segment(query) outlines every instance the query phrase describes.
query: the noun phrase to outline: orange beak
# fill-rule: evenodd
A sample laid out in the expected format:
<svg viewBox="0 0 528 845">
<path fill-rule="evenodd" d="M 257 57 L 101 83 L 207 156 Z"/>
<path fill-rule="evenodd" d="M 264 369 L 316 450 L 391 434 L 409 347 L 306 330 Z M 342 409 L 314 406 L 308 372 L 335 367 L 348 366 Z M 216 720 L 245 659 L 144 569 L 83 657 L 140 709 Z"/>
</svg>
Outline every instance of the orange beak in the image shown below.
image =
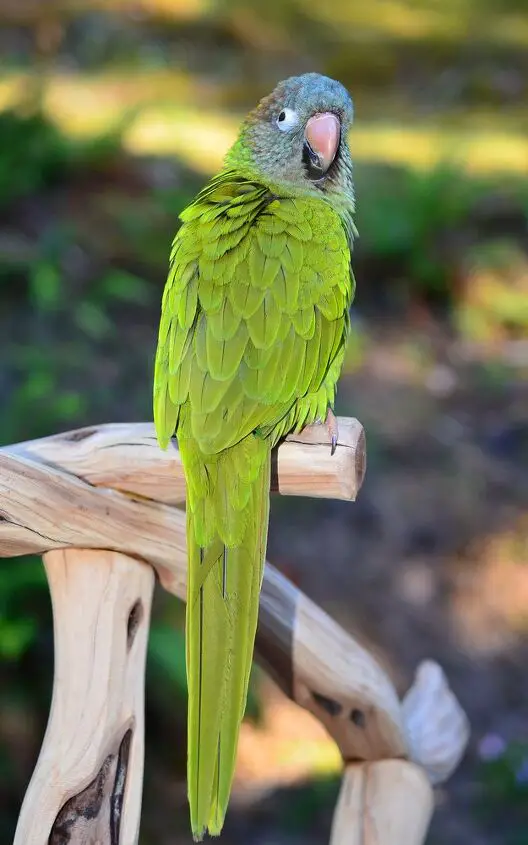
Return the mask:
<svg viewBox="0 0 528 845">
<path fill-rule="evenodd" d="M 307 121 L 305 132 L 305 138 L 311 149 L 318 156 L 320 169 L 325 173 L 332 163 L 336 155 L 340 139 L 341 127 L 339 119 L 332 113 L 321 113 L 313 116 Z"/>
</svg>

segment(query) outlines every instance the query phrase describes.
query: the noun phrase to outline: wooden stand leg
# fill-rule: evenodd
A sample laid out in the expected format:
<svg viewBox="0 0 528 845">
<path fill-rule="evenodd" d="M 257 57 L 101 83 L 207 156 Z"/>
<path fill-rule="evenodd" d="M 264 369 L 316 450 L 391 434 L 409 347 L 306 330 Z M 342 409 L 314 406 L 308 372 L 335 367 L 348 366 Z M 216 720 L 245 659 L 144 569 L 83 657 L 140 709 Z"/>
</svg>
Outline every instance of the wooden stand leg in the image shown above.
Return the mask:
<svg viewBox="0 0 528 845">
<path fill-rule="evenodd" d="M 349 764 L 345 771 L 332 826 L 331 845 L 423 845 L 433 809 L 433 793 L 425 772 L 414 764 L 407 761 L 395 759 L 364 763 Z"/>
<path fill-rule="evenodd" d="M 49 722 L 38 762 L 24 800 L 13 845 L 137 845 L 141 807 L 144 748 L 144 674 L 154 576 L 150 567 L 122 554 L 108 551 L 68 549 L 48 552 L 44 559 L 53 605 L 55 648 L 54 688 Z"/>
</svg>

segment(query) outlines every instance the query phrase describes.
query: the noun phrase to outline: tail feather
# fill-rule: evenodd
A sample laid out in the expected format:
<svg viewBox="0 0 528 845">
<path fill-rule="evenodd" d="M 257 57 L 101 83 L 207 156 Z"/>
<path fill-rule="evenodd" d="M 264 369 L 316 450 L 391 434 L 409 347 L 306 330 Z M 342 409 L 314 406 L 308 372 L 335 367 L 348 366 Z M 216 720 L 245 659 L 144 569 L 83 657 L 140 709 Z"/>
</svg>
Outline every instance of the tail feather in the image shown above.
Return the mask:
<svg viewBox="0 0 528 845">
<path fill-rule="evenodd" d="M 258 615 L 259 596 L 262 579 L 269 514 L 270 455 L 268 443 L 254 437 L 250 449 L 242 442 L 221 455 L 206 459 L 203 476 L 211 481 L 204 489 L 205 502 L 189 502 L 187 531 L 189 556 L 188 595 L 186 624 L 187 668 L 189 691 L 188 733 L 188 786 L 193 836 L 199 841 L 207 829 L 212 836 L 221 833 L 232 784 L 240 725 L 245 709 Z M 238 464 L 241 478 L 247 479 L 234 490 L 227 484 Z M 208 468 L 207 460 L 214 460 L 214 467 Z"/>
</svg>

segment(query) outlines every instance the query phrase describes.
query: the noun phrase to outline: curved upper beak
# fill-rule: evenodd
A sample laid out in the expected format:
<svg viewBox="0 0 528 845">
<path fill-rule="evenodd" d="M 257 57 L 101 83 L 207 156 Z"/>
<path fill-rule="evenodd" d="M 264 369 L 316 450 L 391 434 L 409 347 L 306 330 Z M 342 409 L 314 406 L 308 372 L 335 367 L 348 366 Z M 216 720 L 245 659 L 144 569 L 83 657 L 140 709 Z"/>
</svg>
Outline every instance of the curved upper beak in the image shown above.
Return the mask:
<svg viewBox="0 0 528 845">
<path fill-rule="evenodd" d="M 314 115 L 308 120 L 305 130 L 305 138 L 311 149 L 318 156 L 320 169 L 325 173 L 332 163 L 336 155 L 340 141 L 341 127 L 340 122 L 336 115 L 329 112 Z"/>
</svg>

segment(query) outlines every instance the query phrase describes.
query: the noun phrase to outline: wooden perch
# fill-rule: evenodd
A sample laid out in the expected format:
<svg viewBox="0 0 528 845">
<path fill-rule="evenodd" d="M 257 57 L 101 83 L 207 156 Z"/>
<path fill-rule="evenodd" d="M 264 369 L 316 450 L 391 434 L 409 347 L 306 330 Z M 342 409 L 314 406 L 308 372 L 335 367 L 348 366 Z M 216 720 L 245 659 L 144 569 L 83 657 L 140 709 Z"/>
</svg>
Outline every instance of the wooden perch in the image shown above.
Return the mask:
<svg viewBox="0 0 528 845">
<path fill-rule="evenodd" d="M 331 845 L 420 845 L 424 842 L 433 809 L 433 794 L 425 773 L 415 765 L 402 760 L 389 759 L 369 764 L 348 764 L 345 770 L 338 801 L 332 824 Z"/>
<path fill-rule="evenodd" d="M 46 553 L 44 560 L 53 604 L 55 659 L 53 696 L 48 726 L 36 768 L 24 801 L 13 845 L 59 845 L 89 843 L 135 845 L 139 834 L 144 750 L 144 673 L 154 575 L 152 568 L 115 552 L 69 549 Z"/>
<path fill-rule="evenodd" d="M 169 504 L 182 504 L 185 500 L 185 480 L 180 455 L 174 441 L 165 452 L 158 447 L 153 423 L 111 424 L 85 428 L 33 441 L 22 443 L 3 451 L 43 461 L 87 481 L 92 485 L 115 489 Z M 274 453 L 272 490 L 284 495 L 299 495 L 323 498 L 354 500 L 364 478 L 366 463 L 365 434 L 362 426 L 357 419 L 338 418 L 339 438 L 336 452 L 332 457 L 327 433 L 323 426 L 316 425 L 308 427 L 301 433 L 289 436 Z"/>
<path fill-rule="evenodd" d="M 340 748 L 346 769 L 332 834 L 332 845 L 421 845 L 432 809 L 431 783 L 446 779 L 460 761 L 468 739 L 468 723 L 439 666 L 428 662 L 420 666 L 415 683 L 401 704 L 387 674 L 361 645 L 271 566 L 265 568 L 255 655 L 290 697 L 321 720 Z M 65 561 L 63 570 L 73 573 L 69 607 L 62 611 L 57 601 L 57 586 L 50 577 L 55 612 L 67 618 L 72 608 L 84 608 L 84 593 L 75 591 L 75 568 L 90 560 L 94 566 L 113 568 L 114 559 L 134 570 L 134 556 L 154 565 L 164 588 L 185 600 L 186 590 L 185 513 L 173 504 L 184 501 L 183 477 L 176 449 L 164 454 L 156 446 L 151 425 L 109 426 L 84 430 L 0 450 L 0 555 L 17 555 L 60 548 L 101 549 L 122 553 L 77 551 L 47 555 L 46 566 L 50 576 L 51 562 Z M 325 432 L 317 426 L 278 448 L 276 489 L 289 494 L 322 495 L 353 500 L 362 482 L 365 462 L 363 433 L 359 422 L 339 419 L 340 445 L 332 458 Z M 40 815 L 49 824 L 71 799 L 95 782 L 109 759 L 108 790 L 116 786 L 116 737 L 121 737 L 129 704 L 118 715 L 104 711 L 99 726 L 107 741 L 95 741 L 92 756 L 77 755 L 77 768 L 68 769 L 67 790 L 60 775 L 55 795 L 44 799 L 47 779 L 45 762 L 52 753 L 57 721 L 53 709 L 43 751 L 22 812 L 19 828 L 31 832 L 31 819 Z M 123 631 L 122 603 L 116 603 L 114 619 L 102 624 L 89 613 L 92 602 L 98 603 L 97 588 L 87 600 L 86 616 L 95 622 L 77 628 L 77 635 L 99 648 L 110 630 Z M 76 694 L 65 692 L 77 677 L 56 669 L 54 701 Z M 95 839 L 105 845 L 135 845 L 134 836 L 113 840 L 96 829 Z M 45 845 L 47 839 L 17 837 L 16 844 Z M 130 688 L 118 682 L 111 694 L 120 701 Z M 85 845 L 93 840 L 81 837 L 59 840 L 74 845 Z M 123 811 L 118 814 L 123 824 L 128 790 L 125 786 Z M 133 831 L 135 822 L 127 820 L 126 830 Z"/>
</svg>

